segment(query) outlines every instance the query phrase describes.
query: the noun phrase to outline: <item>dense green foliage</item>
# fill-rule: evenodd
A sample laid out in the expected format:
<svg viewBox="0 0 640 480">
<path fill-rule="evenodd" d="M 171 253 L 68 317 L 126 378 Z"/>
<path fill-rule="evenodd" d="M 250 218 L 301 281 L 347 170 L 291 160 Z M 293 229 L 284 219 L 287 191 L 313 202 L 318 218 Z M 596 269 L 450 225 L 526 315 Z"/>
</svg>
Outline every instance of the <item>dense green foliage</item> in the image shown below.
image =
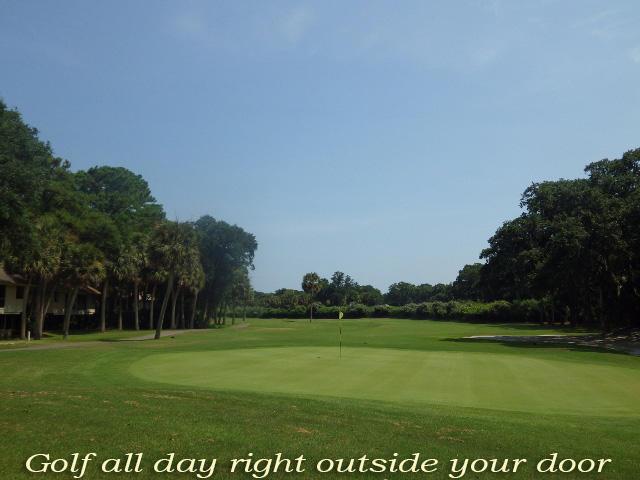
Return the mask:
<svg viewBox="0 0 640 480">
<path fill-rule="evenodd" d="M 228 306 L 247 302 L 250 295 L 237 295 L 238 288 L 249 289 L 247 271 L 251 268 L 257 244 L 254 236 L 237 226 L 205 216 L 194 222 L 169 221 L 153 196 L 145 179 L 123 167 L 100 166 L 72 173 L 69 163 L 53 156 L 51 147 L 38 138 L 38 132 L 24 123 L 19 113 L 0 103 L 0 261 L 11 273 L 21 275 L 26 284 L 19 336 L 24 339 L 29 324 L 35 338 L 42 337 L 52 299 L 57 293 L 65 296 L 63 329 L 67 337 L 74 320 L 71 316 L 79 290 L 89 287 L 101 287 L 98 327 L 103 333 L 109 326 L 141 328 L 141 322 L 160 331 L 169 310 L 171 328 L 202 326 L 223 317 Z M 156 299 L 162 297 L 162 304 L 159 314 L 155 308 Z M 141 309 L 146 318 L 140 319 Z"/>
<path fill-rule="evenodd" d="M 627 152 L 620 159 L 610 160 L 606 159 L 590 164 L 585 168 L 588 178 L 534 183 L 524 192 L 521 203 L 524 210 L 521 216 L 502 225 L 489 241 L 489 247 L 481 253 L 486 262 L 481 271 L 481 284 L 487 298 L 513 299 L 532 298 L 544 299 L 552 305 L 552 314 L 577 325 L 584 323 L 599 323 L 603 329 L 637 325 L 640 311 L 640 149 Z"/>
<path fill-rule="evenodd" d="M 37 131 L 24 123 L 17 112 L 0 103 L 0 249 L 0 262 L 27 280 L 27 313 L 23 317 L 19 335 L 24 336 L 30 318 L 35 337 L 41 336 L 53 292 L 64 291 L 67 299 L 64 310 L 72 312 L 78 289 L 101 285 L 100 330 L 105 331 L 108 324 L 138 328 L 143 324 L 161 326 L 168 311 L 171 327 L 206 325 L 211 317 L 217 323 L 239 307 L 251 303 L 254 313 L 275 317 L 334 317 L 339 308 L 352 318 L 368 316 L 398 316 L 414 318 L 447 318 L 502 321 L 506 311 L 513 319 L 599 325 L 603 329 L 637 326 L 640 315 L 640 149 L 626 152 L 621 159 L 597 161 L 586 166 L 586 178 L 535 183 L 525 190 L 521 201 L 522 215 L 500 226 L 480 255 L 484 262 L 464 266 L 452 284 L 395 282 L 385 293 L 370 285 L 361 285 L 350 276 L 337 270 L 329 280 L 311 272 L 304 276 L 300 290 L 281 289 L 271 294 L 252 292 L 248 278 L 257 246 L 255 237 L 236 226 L 206 215 L 194 222 L 169 222 L 143 178 L 122 167 L 97 167 L 73 173 L 68 163 L 54 156 L 51 147 L 38 139 Z M 72 319 L 66 314 L 63 329 L 68 332 Z M 155 298 L 163 298 L 159 314 L 155 306 Z M 139 318 L 141 308 L 147 319 Z"/>
<path fill-rule="evenodd" d="M 545 306 L 541 301 L 529 300 L 508 302 L 503 300 L 490 302 L 459 301 L 411 303 L 402 306 L 380 305 L 370 306 L 354 303 L 343 307 L 318 305 L 314 309 L 314 318 L 336 319 L 340 310 L 346 318 L 401 318 L 455 320 L 475 322 L 540 322 L 544 317 Z M 284 308 L 266 307 L 249 307 L 248 315 L 264 318 L 303 318 L 309 315 L 306 307 L 302 305 Z"/>
<path fill-rule="evenodd" d="M 587 178 L 533 183 L 522 195 L 521 206 L 524 211 L 518 218 L 504 223 L 489 240 L 489 247 L 480 253 L 484 263 L 465 264 L 452 284 L 414 284 L 402 281 L 392 284 L 384 295 L 372 286 L 360 286 L 352 277 L 336 271 L 330 280 L 318 278 L 316 291 L 310 296 L 303 281 L 303 291 L 281 289 L 272 294 L 256 294 L 254 313 L 269 317 L 300 318 L 306 314 L 305 306 L 310 299 L 320 304 L 316 309 L 318 317 L 335 318 L 339 309 L 352 318 L 371 316 L 386 317 L 437 318 L 506 321 L 505 315 L 513 321 L 536 321 L 597 325 L 604 330 L 638 326 L 640 317 L 640 149 L 626 152 L 621 159 L 596 161 L 586 167 Z"/>
</svg>

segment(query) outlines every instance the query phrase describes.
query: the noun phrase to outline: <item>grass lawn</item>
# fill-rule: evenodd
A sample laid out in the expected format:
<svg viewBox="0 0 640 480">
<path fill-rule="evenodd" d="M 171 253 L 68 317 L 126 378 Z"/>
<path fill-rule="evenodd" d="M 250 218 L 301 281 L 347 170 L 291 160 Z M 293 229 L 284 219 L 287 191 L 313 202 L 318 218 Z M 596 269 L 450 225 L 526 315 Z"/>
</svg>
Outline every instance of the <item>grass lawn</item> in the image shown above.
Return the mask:
<svg viewBox="0 0 640 480">
<path fill-rule="evenodd" d="M 228 475 L 226 460 L 252 452 L 255 458 L 272 456 L 278 452 L 294 457 L 304 453 L 309 467 L 306 474 L 275 474 L 268 478 L 350 478 L 358 475 L 314 474 L 313 461 L 324 458 L 408 456 L 416 452 L 441 460 L 439 472 L 414 477 L 447 478 L 450 458 L 527 458 L 532 462 L 516 475 L 468 473 L 464 478 L 546 478 L 534 470 L 535 461 L 555 451 L 563 458 L 612 458 L 604 474 L 560 474 L 549 477 L 625 479 L 637 478 L 640 455 L 640 357 L 575 349 L 458 341 L 461 336 L 559 333 L 555 330 L 517 325 L 478 325 L 450 322 L 375 319 L 343 321 L 344 354 L 339 359 L 337 321 L 250 320 L 248 325 L 186 334 L 157 341 L 97 341 L 101 336 L 86 336 L 92 343 L 70 349 L 0 351 L 0 424 L 2 428 L 0 468 L 4 478 L 33 478 L 23 467 L 26 457 L 42 451 L 67 458 L 73 452 L 97 452 L 101 460 L 129 452 L 145 452 L 145 471 L 130 478 L 174 478 L 150 472 L 151 460 L 173 451 L 180 457 L 219 458 L 215 478 L 251 478 L 246 474 Z M 94 464 L 83 478 L 120 478 L 124 476 L 98 474 Z M 358 478 L 403 478 L 410 474 L 364 474 Z M 196 478 L 189 474 L 175 474 L 175 478 Z M 72 478 L 63 474 L 39 477 Z"/>
<path fill-rule="evenodd" d="M 115 341 L 123 339 L 139 337 L 153 333 L 151 330 L 142 330 L 138 331 L 124 330 L 120 331 L 116 330 L 111 330 L 104 333 L 96 332 L 92 331 L 88 332 L 73 332 L 65 342 L 62 332 L 46 332 L 42 339 L 37 341 L 33 340 L 29 341 L 17 339 L 0 341 L 0 349 L 23 348 L 34 347 L 49 343 L 68 342 L 108 341 Z"/>
</svg>

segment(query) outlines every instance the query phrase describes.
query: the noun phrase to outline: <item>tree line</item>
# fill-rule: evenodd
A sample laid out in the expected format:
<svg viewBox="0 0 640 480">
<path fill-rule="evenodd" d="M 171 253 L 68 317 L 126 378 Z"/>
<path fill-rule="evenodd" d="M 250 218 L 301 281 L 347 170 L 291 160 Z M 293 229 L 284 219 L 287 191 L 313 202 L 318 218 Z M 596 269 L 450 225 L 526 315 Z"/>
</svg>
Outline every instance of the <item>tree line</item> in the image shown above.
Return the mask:
<svg viewBox="0 0 640 480">
<path fill-rule="evenodd" d="M 604 330 L 623 327 L 639 326 L 640 314 L 640 149 L 626 151 L 620 159 L 605 159 L 588 164 L 585 168 L 586 178 L 534 183 L 523 193 L 520 204 L 524 212 L 515 219 L 505 222 L 489 240 L 489 247 L 482 251 L 481 256 L 484 260 L 479 281 L 485 298 L 512 300 L 531 298 L 544 300 L 549 307 L 550 315 L 574 324 L 597 324 Z"/>
<path fill-rule="evenodd" d="M 433 301 L 447 301 L 454 298 L 455 287 L 451 284 L 427 284 L 416 285 L 406 282 L 393 283 L 385 294 L 371 285 L 361 285 L 349 275 L 337 270 L 332 275 L 330 279 L 323 278 L 314 272 L 306 273 L 301 281 L 301 290 L 283 288 L 271 293 L 255 292 L 252 305 L 279 308 L 320 304 L 327 306 L 341 306 L 355 304 L 370 306 L 385 304 L 399 306 L 411 303 L 417 303 Z"/>
<path fill-rule="evenodd" d="M 321 307 L 435 305 L 450 302 L 504 302 L 535 306 L 542 320 L 575 324 L 598 324 L 603 330 L 638 325 L 640 306 L 640 149 L 628 151 L 619 159 L 605 159 L 586 165 L 584 178 L 533 183 L 521 196 L 522 214 L 500 226 L 480 255 L 481 262 L 463 266 L 452 284 L 394 282 L 385 293 L 370 285 L 361 285 L 350 276 L 337 270 L 328 280 L 312 272 L 303 277 L 300 288 L 253 294 L 248 276 L 257 246 L 256 237 L 240 228 L 206 215 L 194 222 L 169 221 L 144 179 L 123 167 L 100 166 L 72 173 L 69 162 L 54 156 L 50 144 L 40 141 L 37 130 L 24 123 L 19 113 L 0 101 L 0 261 L 8 270 L 25 278 L 25 302 L 19 334 L 24 337 L 29 320 L 35 337 L 40 338 L 54 291 L 65 291 L 64 333 L 68 335 L 74 303 L 81 288 L 100 286 L 99 329 L 105 331 L 110 322 L 120 329 L 127 320 L 136 328 L 156 328 L 158 336 L 168 315 L 171 327 L 192 327 L 212 320 L 217 323 L 239 305 L 277 309 L 303 309 L 311 318 Z M 424 306 L 422 312 L 440 308 Z M 141 319 L 141 306 L 147 317 Z"/>
<path fill-rule="evenodd" d="M 144 178 L 123 167 L 99 166 L 73 173 L 69 162 L 55 156 L 50 145 L 39 139 L 37 130 L 24 122 L 19 112 L 0 102 L 0 263 L 9 271 L 25 280 L 24 301 L 20 322 L 20 337 L 24 338 L 29 325 L 35 339 L 43 335 L 47 314 L 55 292 L 65 292 L 63 330 L 66 338 L 69 334 L 72 314 L 79 290 L 96 285 L 101 291 L 98 324 L 102 332 L 112 325 L 121 330 L 126 319 L 136 329 L 144 328 L 155 329 L 157 339 L 167 322 L 171 328 L 192 328 L 221 322 L 228 312 L 250 301 L 252 293 L 248 272 L 252 268 L 257 242 L 254 236 L 241 228 L 206 215 L 193 222 L 169 221 L 162 207 L 153 196 Z"/>
<path fill-rule="evenodd" d="M 517 218 L 504 222 L 489 240 L 489 246 L 480 253 L 481 262 L 465 265 L 451 284 L 414 284 L 402 281 L 392 284 L 384 294 L 370 285 L 361 286 L 348 275 L 338 271 L 328 280 L 312 272 L 304 275 L 300 290 L 280 289 L 273 293 L 256 293 L 254 306 L 270 309 L 270 315 L 288 316 L 287 311 L 303 312 L 312 318 L 314 309 L 322 316 L 335 316 L 331 307 L 342 307 L 351 317 L 396 315 L 417 318 L 492 318 L 504 320 L 510 315 L 515 319 L 535 319 L 552 323 L 567 323 L 573 325 L 597 325 L 604 330 L 637 326 L 640 322 L 640 149 L 625 152 L 620 159 L 605 159 L 586 165 L 584 178 L 533 183 L 522 195 L 520 205 L 523 211 Z"/>
</svg>

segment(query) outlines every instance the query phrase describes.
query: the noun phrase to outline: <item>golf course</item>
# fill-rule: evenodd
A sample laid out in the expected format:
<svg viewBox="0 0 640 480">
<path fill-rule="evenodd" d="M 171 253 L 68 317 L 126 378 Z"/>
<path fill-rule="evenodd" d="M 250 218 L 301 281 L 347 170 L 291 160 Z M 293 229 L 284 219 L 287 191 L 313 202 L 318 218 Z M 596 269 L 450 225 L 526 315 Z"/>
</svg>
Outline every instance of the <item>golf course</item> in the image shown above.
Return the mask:
<svg viewBox="0 0 640 480">
<path fill-rule="evenodd" d="M 164 337 L 158 341 L 138 339 L 131 332 L 98 334 L 72 336 L 74 343 L 43 339 L 36 348 L 22 344 L 4 345 L 0 352 L 2 449 L 0 464 L 6 478 L 32 478 L 35 474 L 25 471 L 25 460 L 34 453 L 47 452 L 54 458 L 69 458 L 72 453 L 96 452 L 100 458 L 117 457 L 130 452 L 143 452 L 146 464 L 171 452 L 186 458 L 218 458 L 219 465 L 213 478 L 252 478 L 249 474 L 230 474 L 228 461 L 252 453 L 257 458 L 304 455 L 310 462 L 324 458 L 343 458 L 407 456 L 417 452 L 440 460 L 442 467 L 429 478 L 449 478 L 446 464 L 453 458 L 527 458 L 532 464 L 507 478 L 544 478 L 532 468 L 536 461 L 556 452 L 559 459 L 611 458 L 603 473 L 562 473 L 562 478 L 633 478 L 639 460 L 637 434 L 640 424 L 640 357 L 576 347 L 469 341 L 468 336 L 565 334 L 569 331 L 522 324 L 495 325 L 423 320 L 366 319 L 342 320 L 342 350 L 339 346 L 338 320 L 287 320 L 253 319 L 224 327 Z M 345 478 L 345 474 L 308 472 L 303 474 L 272 473 L 268 478 Z M 396 478 L 413 474 L 353 474 L 354 478 Z M 174 477 L 153 473 L 147 468 L 134 478 Z M 112 478 L 93 468 L 83 478 Z M 466 474 L 463 478 L 491 478 L 497 474 Z M 196 478 L 192 475 L 173 473 L 176 478 Z M 59 473 L 56 478 L 72 478 L 71 473 Z"/>
</svg>

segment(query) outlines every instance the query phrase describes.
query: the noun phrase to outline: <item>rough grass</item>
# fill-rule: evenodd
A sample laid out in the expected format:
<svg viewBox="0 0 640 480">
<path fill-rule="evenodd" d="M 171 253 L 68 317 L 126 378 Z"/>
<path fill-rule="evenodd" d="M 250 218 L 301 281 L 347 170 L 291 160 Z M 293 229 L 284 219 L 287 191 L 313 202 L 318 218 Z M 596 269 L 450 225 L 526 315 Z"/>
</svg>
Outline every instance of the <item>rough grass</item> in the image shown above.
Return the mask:
<svg viewBox="0 0 640 480">
<path fill-rule="evenodd" d="M 554 451 L 562 457 L 614 459 L 603 475 L 563 474 L 563 478 L 629 479 L 637 477 L 640 408 L 627 405 L 625 415 L 605 408 L 587 413 L 576 406 L 592 403 L 598 384 L 618 375 L 619 401 L 624 401 L 624 392 L 636 396 L 640 374 L 640 359 L 625 355 L 558 348 L 458 342 L 456 338 L 471 335 L 557 333 L 536 327 L 472 325 L 460 323 L 400 320 L 363 320 L 343 321 L 345 353 L 364 346 L 369 353 L 404 352 L 411 363 L 422 354 L 442 358 L 485 358 L 478 372 L 456 383 L 460 389 L 446 405 L 427 396 L 418 403 L 369 395 L 334 397 L 315 391 L 297 391 L 301 384 L 288 382 L 287 392 L 265 392 L 277 379 L 277 375 L 258 385 L 219 384 L 215 381 L 189 385 L 169 383 L 167 378 L 142 378 L 136 369 L 174 355 L 187 356 L 195 367 L 208 361 L 208 351 L 218 361 L 210 362 L 199 377 L 232 378 L 222 373 L 236 367 L 239 380 L 257 378 L 242 362 L 243 352 L 262 347 L 284 353 L 283 346 L 305 351 L 334 349 L 337 343 L 337 322 L 323 320 L 310 324 L 303 321 L 251 320 L 248 328 L 228 328 L 146 342 L 106 342 L 65 350 L 6 351 L 0 354 L 0 424 L 1 470 L 4 478 L 32 478 L 23 468 L 26 457 L 39 451 L 67 457 L 72 452 L 96 451 L 102 459 L 130 452 L 145 452 L 145 472 L 127 476 L 99 475 L 93 467 L 84 478 L 162 478 L 149 472 L 151 460 L 170 452 L 189 457 L 220 459 L 215 478 L 249 478 L 226 473 L 227 459 L 253 452 L 255 457 L 270 456 L 278 452 L 293 456 L 304 454 L 311 463 L 319 458 L 406 455 L 418 452 L 441 460 L 443 467 L 429 478 L 447 478 L 446 465 L 450 457 L 527 458 L 532 462 Z M 547 413 L 542 409 L 517 412 L 528 396 L 548 397 L 548 388 L 530 386 L 526 396 L 518 397 L 494 382 L 488 395 L 475 407 L 465 406 L 465 384 L 481 390 L 485 380 L 505 369 L 525 378 L 543 365 L 551 365 L 553 374 L 571 384 L 586 383 L 573 393 L 582 397 L 554 397 L 563 413 Z M 303 475 L 277 474 L 269 478 L 350 478 L 331 474 L 318 475 L 310 471 Z M 397 367 L 378 382 L 408 375 L 403 356 Z M 505 478 L 545 478 L 530 468 Z M 442 368 L 439 389 L 447 388 L 452 371 Z M 399 478 L 412 475 L 368 475 L 359 478 Z M 192 374 L 184 365 L 171 376 Z M 455 369 L 477 368 L 473 362 L 464 362 Z M 424 374 L 435 380 L 438 372 L 425 368 Z M 463 478 L 493 478 L 497 475 L 468 475 Z M 319 366 L 312 361 L 298 366 L 302 369 Z M 61 474 L 39 478 L 72 478 Z M 174 478 L 196 478 L 185 473 Z"/>
<path fill-rule="evenodd" d="M 16 339 L 0 341 L 0 350 L 6 349 L 38 347 L 44 344 L 67 342 L 109 341 L 115 341 L 123 339 L 133 338 L 154 332 L 150 330 L 142 330 L 138 331 L 128 330 L 112 330 L 104 333 L 89 331 L 73 332 L 65 342 L 62 332 L 46 332 L 41 340 L 31 340 L 31 341 Z"/>
</svg>

